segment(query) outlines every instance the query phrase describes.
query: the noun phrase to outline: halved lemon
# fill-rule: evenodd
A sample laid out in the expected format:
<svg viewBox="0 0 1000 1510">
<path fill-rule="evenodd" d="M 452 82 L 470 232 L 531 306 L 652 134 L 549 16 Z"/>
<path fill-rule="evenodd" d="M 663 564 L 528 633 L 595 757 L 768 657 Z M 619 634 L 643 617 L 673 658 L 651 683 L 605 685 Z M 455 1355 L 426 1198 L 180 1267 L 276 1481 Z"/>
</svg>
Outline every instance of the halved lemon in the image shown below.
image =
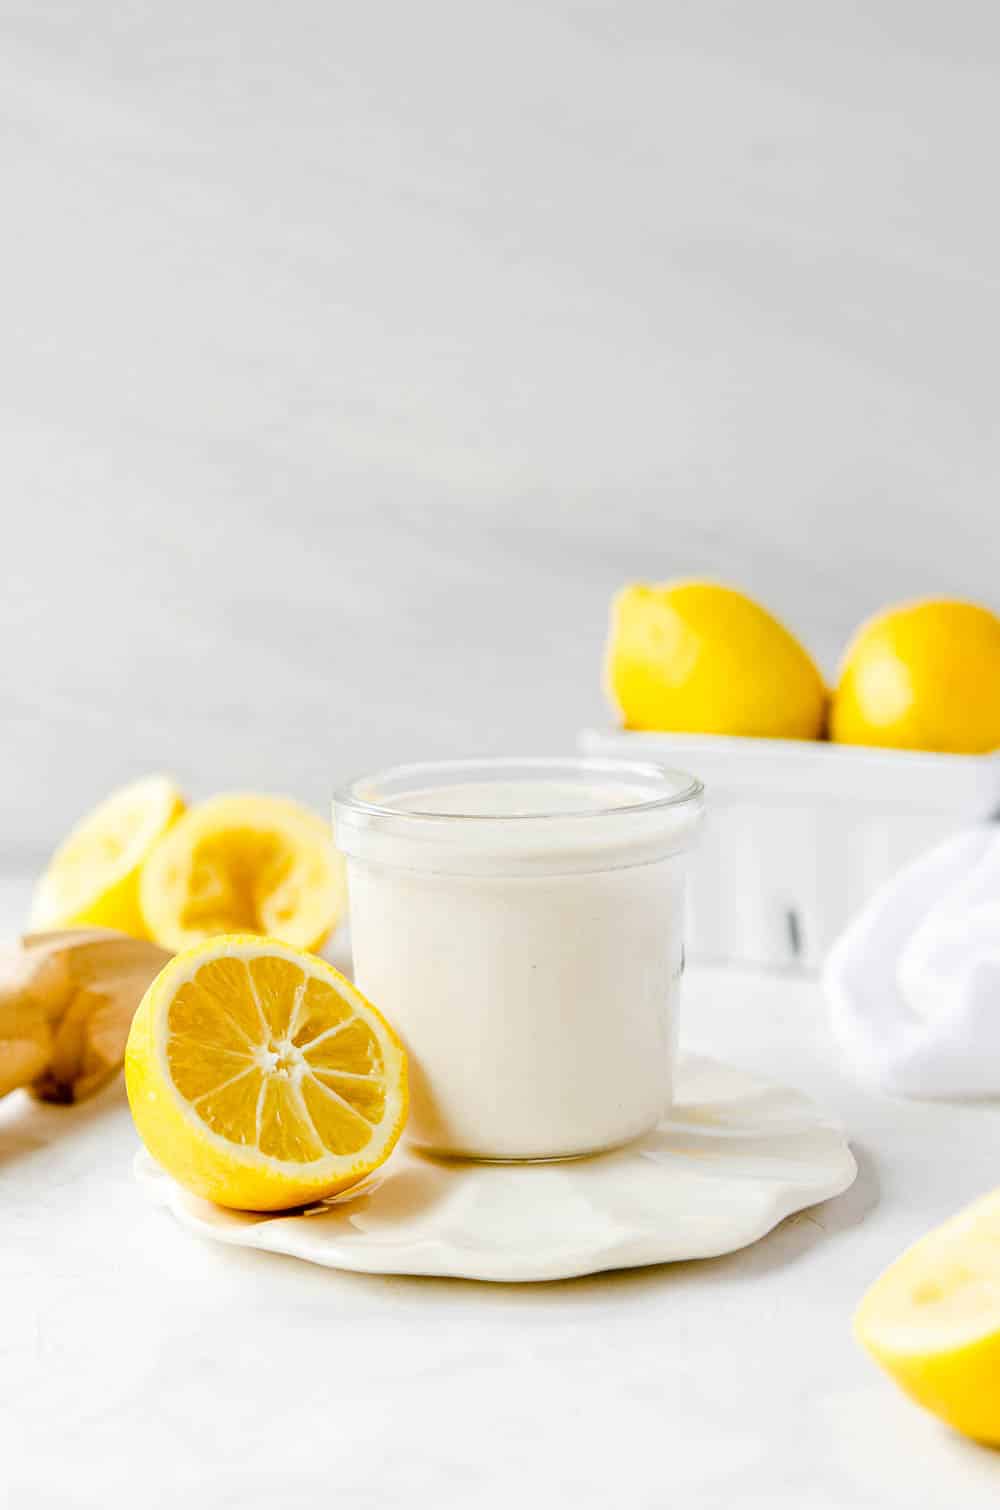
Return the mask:
<svg viewBox="0 0 1000 1510">
<path fill-rule="evenodd" d="M 118 790 L 77 823 L 55 853 L 34 892 L 30 924 L 32 930 L 41 931 L 87 926 L 108 927 L 141 937 L 147 936 L 139 904 L 139 872 L 151 850 L 184 810 L 185 802 L 170 777 L 155 774 Z"/>
<path fill-rule="evenodd" d="M 266 1211 L 293 1207 L 340 1192 L 360 1181 L 385 1161 L 401 1135 L 408 1107 L 406 1057 L 398 1037 L 378 1011 L 338 972 L 319 958 L 292 950 L 275 939 L 234 935 L 214 939 L 174 958 L 150 985 L 134 1017 L 125 1054 L 126 1087 L 135 1124 L 148 1151 L 177 1181 L 196 1194 L 231 1208 Z"/>
<path fill-rule="evenodd" d="M 981 1441 L 1000 1446 L 1000 1189 L 978 1201 L 913 1245 L 879 1277 L 863 1299 L 854 1321 L 856 1337 L 908 1395 L 962 1433 Z"/>
<path fill-rule="evenodd" d="M 254 932 L 279 938 L 296 948 L 311 950 L 319 947 L 343 916 L 347 897 L 344 861 L 333 849 L 331 829 L 325 821 L 290 799 L 256 794 L 222 795 L 194 805 L 154 849 L 143 869 L 140 888 L 141 909 L 150 935 L 162 946 L 178 952 L 207 938 L 231 932 Z"/>
</svg>

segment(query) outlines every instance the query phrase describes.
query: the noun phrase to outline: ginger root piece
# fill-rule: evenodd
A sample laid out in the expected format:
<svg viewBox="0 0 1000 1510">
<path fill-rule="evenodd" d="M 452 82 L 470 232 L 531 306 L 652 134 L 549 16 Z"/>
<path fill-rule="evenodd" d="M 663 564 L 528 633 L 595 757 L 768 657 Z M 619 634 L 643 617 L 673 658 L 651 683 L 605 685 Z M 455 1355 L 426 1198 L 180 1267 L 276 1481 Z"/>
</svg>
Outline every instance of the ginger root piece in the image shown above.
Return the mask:
<svg viewBox="0 0 1000 1510">
<path fill-rule="evenodd" d="M 121 1065 L 132 1016 L 151 980 L 172 956 L 152 943 L 109 930 L 89 928 L 25 935 L 20 942 L 0 951 L 0 1097 L 22 1085 L 42 1100 L 70 1103 L 87 1098 L 113 1077 Z"/>
</svg>

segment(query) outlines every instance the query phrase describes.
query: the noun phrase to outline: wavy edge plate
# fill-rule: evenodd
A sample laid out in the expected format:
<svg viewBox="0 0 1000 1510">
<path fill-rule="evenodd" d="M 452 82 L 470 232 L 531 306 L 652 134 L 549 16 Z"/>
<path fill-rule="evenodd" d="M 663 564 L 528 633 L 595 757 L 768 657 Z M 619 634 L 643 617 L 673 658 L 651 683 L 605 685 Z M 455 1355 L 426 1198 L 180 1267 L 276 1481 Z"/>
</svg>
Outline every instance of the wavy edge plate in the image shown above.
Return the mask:
<svg viewBox="0 0 1000 1510">
<path fill-rule="evenodd" d="M 272 1215 L 233 1212 L 195 1197 L 178 1186 L 143 1150 L 136 1157 L 134 1171 L 145 1193 L 191 1231 L 216 1242 L 290 1256 L 327 1267 L 370 1274 L 439 1276 L 494 1282 L 536 1282 L 570 1278 L 608 1270 L 720 1256 L 755 1243 L 788 1216 L 847 1191 L 858 1171 L 842 1129 L 802 1093 L 761 1080 L 709 1058 L 687 1055 L 678 1068 L 675 1106 L 654 1131 L 626 1148 L 582 1160 L 517 1166 L 431 1159 L 401 1148 L 380 1172 L 352 1191 L 304 1211 Z"/>
</svg>

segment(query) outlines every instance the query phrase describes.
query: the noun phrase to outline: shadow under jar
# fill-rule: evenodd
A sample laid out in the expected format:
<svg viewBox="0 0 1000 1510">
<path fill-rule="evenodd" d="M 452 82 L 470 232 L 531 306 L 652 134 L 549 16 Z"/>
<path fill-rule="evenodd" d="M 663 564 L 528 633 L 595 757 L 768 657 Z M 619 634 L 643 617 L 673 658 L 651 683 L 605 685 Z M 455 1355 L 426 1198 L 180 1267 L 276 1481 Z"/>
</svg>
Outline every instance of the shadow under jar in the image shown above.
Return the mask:
<svg viewBox="0 0 1000 1510">
<path fill-rule="evenodd" d="M 425 1152 L 490 1160 L 530 1160 L 575 1157 L 620 1146 L 655 1126 L 671 1103 L 683 941 L 685 857 L 702 811 L 702 786 L 694 778 L 656 765 L 593 759 L 494 759 L 401 766 L 354 782 L 335 795 L 336 843 L 348 860 L 355 983 L 401 1032 L 410 1056 L 412 1102 L 407 1137 Z"/>
</svg>

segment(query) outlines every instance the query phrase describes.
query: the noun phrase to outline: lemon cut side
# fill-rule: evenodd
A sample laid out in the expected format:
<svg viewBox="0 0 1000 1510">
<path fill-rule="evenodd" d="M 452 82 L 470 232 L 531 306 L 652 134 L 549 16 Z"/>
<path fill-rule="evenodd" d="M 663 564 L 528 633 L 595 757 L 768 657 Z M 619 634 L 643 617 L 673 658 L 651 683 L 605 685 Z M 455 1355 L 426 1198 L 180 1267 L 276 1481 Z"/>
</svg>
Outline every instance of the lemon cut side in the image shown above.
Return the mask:
<svg viewBox="0 0 1000 1510">
<path fill-rule="evenodd" d="M 150 986 L 134 1018 L 125 1055 L 126 1086 L 136 1128 L 150 1154 L 189 1191 L 228 1207 L 262 1211 L 289 1208 L 338 1193 L 366 1177 L 388 1157 L 403 1130 L 408 1105 L 406 1057 L 398 1037 L 378 1011 L 335 968 L 272 939 L 239 935 L 217 938 L 173 959 Z"/>
<path fill-rule="evenodd" d="M 54 855 L 34 891 L 30 927 L 37 931 L 89 926 L 112 928 L 143 938 L 147 935 L 139 903 L 139 881 L 141 868 L 152 850 L 184 810 L 184 799 L 170 778 L 158 775 L 145 778 L 117 791 L 76 824 Z"/>
<path fill-rule="evenodd" d="M 885 1271 L 866 1294 L 855 1317 L 855 1333 L 859 1341 L 909 1396 L 960 1432 L 979 1441 L 1000 1447 L 1000 1190 L 980 1200 L 920 1240 Z"/>
<path fill-rule="evenodd" d="M 155 848 L 143 869 L 140 891 L 141 909 L 150 935 L 164 947 L 179 952 L 215 935 L 250 931 L 280 939 L 297 949 L 316 950 L 339 922 L 346 909 L 347 896 L 344 859 L 334 851 L 329 824 L 290 799 L 258 794 L 234 794 L 216 797 L 194 805 Z"/>
</svg>

